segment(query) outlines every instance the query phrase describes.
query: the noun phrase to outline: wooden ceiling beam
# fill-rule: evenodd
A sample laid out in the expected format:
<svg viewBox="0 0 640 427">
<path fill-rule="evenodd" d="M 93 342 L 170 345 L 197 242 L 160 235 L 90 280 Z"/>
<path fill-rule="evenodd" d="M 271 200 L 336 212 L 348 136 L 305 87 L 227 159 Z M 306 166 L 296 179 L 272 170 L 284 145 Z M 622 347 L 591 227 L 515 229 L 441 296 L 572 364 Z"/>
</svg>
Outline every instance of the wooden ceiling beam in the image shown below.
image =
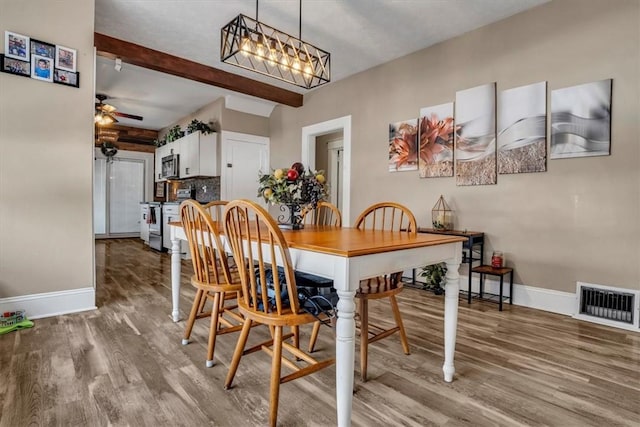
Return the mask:
<svg viewBox="0 0 640 427">
<path fill-rule="evenodd" d="M 303 95 L 284 89 L 254 80 L 182 58 L 178 57 L 129 42 L 94 32 L 94 43 L 98 55 L 113 59 L 118 58 L 127 63 L 188 79 L 245 94 L 293 107 L 299 107 L 303 105 Z"/>
</svg>

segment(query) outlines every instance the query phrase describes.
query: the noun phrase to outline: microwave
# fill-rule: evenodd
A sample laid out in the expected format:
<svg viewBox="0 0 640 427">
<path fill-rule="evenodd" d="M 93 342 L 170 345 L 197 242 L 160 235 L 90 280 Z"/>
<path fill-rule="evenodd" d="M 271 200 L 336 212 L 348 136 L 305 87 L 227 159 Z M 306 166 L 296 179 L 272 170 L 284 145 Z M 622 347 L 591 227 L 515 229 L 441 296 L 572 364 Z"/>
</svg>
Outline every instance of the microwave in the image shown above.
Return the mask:
<svg viewBox="0 0 640 427">
<path fill-rule="evenodd" d="M 179 178 L 179 154 L 173 154 L 162 157 L 161 162 L 162 166 L 161 173 L 161 177 L 166 179 Z"/>
</svg>

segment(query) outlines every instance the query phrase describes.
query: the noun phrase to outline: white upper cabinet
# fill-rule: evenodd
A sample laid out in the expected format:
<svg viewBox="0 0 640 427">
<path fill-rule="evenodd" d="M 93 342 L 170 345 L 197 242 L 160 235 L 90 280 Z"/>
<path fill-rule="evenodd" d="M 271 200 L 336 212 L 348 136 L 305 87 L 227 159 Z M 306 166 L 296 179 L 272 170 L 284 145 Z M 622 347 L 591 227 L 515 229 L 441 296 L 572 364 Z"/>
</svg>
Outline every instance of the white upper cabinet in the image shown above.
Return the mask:
<svg viewBox="0 0 640 427">
<path fill-rule="evenodd" d="M 179 154 L 178 164 L 179 164 L 179 179 L 201 176 L 219 176 L 219 160 L 217 152 L 217 133 L 211 133 L 207 135 L 203 135 L 199 130 L 167 144 L 156 149 L 155 158 L 155 182 L 167 180 L 162 175 L 162 158 L 172 154 Z"/>
<path fill-rule="evenodd" d="M 166 181 L 166 179 L 162 177 L 162 157 L 166 156 L 169 152 L 169 144 L 156 148 L 155 155 L 155 172 L 154 176 L 155 182 Z"/>
<path fill-rule="evenodd" d="M 180 157 L 179 162 L 180 178 L 186 178 L 198 176 L 218 176 L 219 172 L 217 150 L 217 133 L 211 133 L 207 135 L 203 135 L 199 130 L 186 136 L 174 142 L 179 144 L 179 149 Z"/>
</svg>

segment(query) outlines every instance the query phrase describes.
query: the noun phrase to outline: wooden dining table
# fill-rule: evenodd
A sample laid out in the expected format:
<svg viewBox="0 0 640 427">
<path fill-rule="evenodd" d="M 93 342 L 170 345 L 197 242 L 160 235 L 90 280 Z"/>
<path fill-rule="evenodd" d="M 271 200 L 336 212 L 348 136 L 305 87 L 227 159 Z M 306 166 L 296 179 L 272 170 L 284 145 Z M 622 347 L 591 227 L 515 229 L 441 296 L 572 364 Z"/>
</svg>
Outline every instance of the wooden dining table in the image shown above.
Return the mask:
<svg viewBox="0 0 640 427">
<path fill-rule="evenodd" d="M 458 310 L 459 276 L 458 271 L 461 261 L 463 237 L 427 234 L 410 235 L 403 232 L 368 230 L 363 231 L 355 228 L 307 225 L 303 230 L 282 230 L 288 244 L 293 266 L 296 270 L 332 279 L 339 298 L 337 307 L 336 338 L 336 401 L 338 426 L 349 426 L 351 421 L 354 375 L 355 333 L 355 296 L 360 280 L 381 275 L 442 262 L 447 263 L 444 310 L 444 380 L 451 383 L 454 373 L 454 357 Z M 181 260 L 180 253 L 180 240 L 187 239 L 180 223 L 170 223 L 172 247 L 171 275 L 172 281 L 172 316 L 174 321 L 180 321 L 179 300 Z"/>
</svg>

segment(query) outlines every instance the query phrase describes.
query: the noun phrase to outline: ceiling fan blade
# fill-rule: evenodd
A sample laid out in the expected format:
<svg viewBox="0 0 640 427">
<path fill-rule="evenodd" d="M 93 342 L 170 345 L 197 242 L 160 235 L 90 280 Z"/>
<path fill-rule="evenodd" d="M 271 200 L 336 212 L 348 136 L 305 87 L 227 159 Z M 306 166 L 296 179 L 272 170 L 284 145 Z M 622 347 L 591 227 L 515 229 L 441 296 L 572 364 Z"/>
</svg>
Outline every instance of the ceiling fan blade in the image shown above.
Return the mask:
<svg viewBox="0 0 640 427">
<path fill-rule="evenodd" d="M 102 108 L 102 112 L 103 111 L 106 113 L 113 113 L 115 110 L 116 112 L 116 107 L 113 106 L 108 104 L 103 104 L 101 108 Z"/>
<path fill-rule="evenodd" d="M 133 119 L 134 120 L 138 120 L 142 121 L 144 117 L 140 116 L 123 113 L 117 112 L 113 111 L 115 112 L 111 112 L 111 114 L 117 116 L 125 118 Z"/>
</svg>

